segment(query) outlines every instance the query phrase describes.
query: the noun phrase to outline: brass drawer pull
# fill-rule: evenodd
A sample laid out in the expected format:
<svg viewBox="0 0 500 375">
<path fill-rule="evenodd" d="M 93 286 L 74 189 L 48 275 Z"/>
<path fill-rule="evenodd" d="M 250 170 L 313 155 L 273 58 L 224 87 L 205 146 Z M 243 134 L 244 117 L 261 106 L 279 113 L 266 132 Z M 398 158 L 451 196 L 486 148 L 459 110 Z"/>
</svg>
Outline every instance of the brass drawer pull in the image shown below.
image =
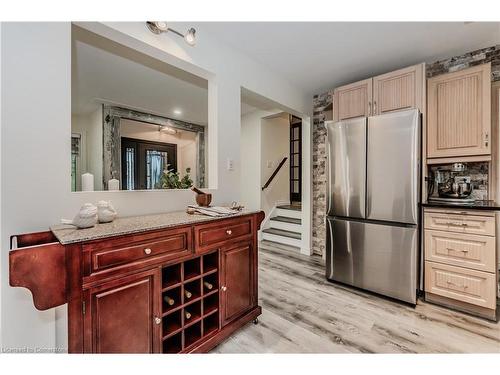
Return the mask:
<svg viewBox="0 0 500 375">
<path fill-rule="evenodd" d="M 226 234 L 229 235 L 233 234 L 232 233 L 232 230 L 226 230 Z"/>
<path fill-rule="evenodd" d="M 459 251 L 464 253 L 465 254 L 469 252 L 469 250 L 464 250 L 466 249 L 462 250 L 458 250 L 451 248 L 447 247 L 446 250 L 449 251 Z"/>
<path fill-rule="evenodd" d="M 221 289 L 224 293 L 227 289 L 227 287 L 226 286 L 222 286 Z"/>
<path fill-rule="evenodd" d="M 144 252 L 146 255 L 150 255 L 152 251 L 150 248 L 146 248 L 145 247 Z"/>
<path fill-rule="evenodd" d="M 447 281 L 447 284 L 453 286 L 464 289 L 466 289 L 469 287 L 466 285 L 458 285 L 450 281 Z"/>
<path fill-rule="evenodd" d="M 155 324 L 158 325 L 160 324 L 162 320 L 160 319 L 162 318 L 156 317 L 154 319 Z"/>
</svg>

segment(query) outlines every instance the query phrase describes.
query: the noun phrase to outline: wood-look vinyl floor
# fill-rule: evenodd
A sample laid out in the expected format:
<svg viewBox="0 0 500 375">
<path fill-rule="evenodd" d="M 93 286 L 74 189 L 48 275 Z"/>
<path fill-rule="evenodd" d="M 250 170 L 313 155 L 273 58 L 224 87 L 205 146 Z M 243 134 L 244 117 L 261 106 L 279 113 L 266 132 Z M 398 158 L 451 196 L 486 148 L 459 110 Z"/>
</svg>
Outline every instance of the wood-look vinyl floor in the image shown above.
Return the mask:
<svg viewBox="0 0 500 375">
<path fill-rule="evenodd" d="M 214 353 L 483 353 L 487 352 L 500 353 L 500 324 L 491 322 L 420 301 L 415 308 L 368 293 L 329 282 L 325 279 L 324 262 L 319 256 L 307 257 L 264 242 L 259 248 L 259 303 L 263 309 L 258 325 L 248 324 L 212 351 Z"/>
</svg>

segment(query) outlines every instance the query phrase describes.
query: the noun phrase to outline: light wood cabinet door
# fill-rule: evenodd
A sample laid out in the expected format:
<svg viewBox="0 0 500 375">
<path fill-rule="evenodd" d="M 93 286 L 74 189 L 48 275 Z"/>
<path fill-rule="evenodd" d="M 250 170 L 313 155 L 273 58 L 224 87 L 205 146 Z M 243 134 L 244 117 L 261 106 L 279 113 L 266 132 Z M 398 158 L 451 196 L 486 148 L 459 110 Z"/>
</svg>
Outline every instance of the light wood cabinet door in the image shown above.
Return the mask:
<svg viewBox="0 0 500 375">
<path fill-rule="evenodd" d="M 496 308 L 496 278 L 495 274 L 442 264 L 426 261 L 425 264 L 425 291 L 438 295 L 490 309 Z"/>
<path fill-rule="evenodd" d="M 455 72 L 441 75 L 428 80 L 427 158 L 431 158 L 482 155 L 489 155 L 491 151 L 491 64 L 489 63 Z"/>
<path fill-rule="evenodd" d="M 419 64 L 413 66 L 401 69 L 374 77 L 373 80 L 373 115 L 378 115 L 393 111 L 414 108 L 424 111 L 423 101 L 425 88 L 424 71 L 424 64 Z"/>
<path fill-rule="evenodd" d="M 425 260 L 440 263 L 473 269 L 486 272 L 495 273 L 496 261 L 495 237 L 466 234 L 462 234 L 444 231 L 425 230 Z"/>
<path fill-rule="evenodd" d="M 334 104 L 333 113 L 334 121 L 336 121 L 363 116 L 371 116 L 372 90 L 372 78 L 354 83 L 337 88 L 334 91 Z"/>
<path fill-rule="evenodd" d="M 489 236 L 495 237 L 495 230 L 496 222 L 494 216 L 479 215 L 463 214 L 458 211 L 456 213 L 433 211 L 426 211 L 424 213 L 424 223 L 425 229 L 440 230 L 452 232 L 473 234 Z"/>
</svg>

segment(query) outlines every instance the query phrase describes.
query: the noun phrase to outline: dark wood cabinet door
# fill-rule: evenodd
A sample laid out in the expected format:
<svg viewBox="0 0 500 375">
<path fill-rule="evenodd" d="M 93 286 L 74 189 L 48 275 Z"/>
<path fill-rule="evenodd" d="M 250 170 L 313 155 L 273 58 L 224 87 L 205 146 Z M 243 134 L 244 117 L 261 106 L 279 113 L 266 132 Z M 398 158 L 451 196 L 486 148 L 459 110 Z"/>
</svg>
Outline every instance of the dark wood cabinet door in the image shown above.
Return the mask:
<svg viewBox="0 0 500 375">
<path fill-rule="evenodd" d="M 161 320 L 160 301 L 161 297 L 160 274 L 159 268 L 120 278 L 90 289 L 86 292 L 85 321 L 85 351 L 96 353 L 152 353 L 160 351 Z"/>
<path fill-rule="evenodd" d="M 256 294 L 254 268 L 254 257 L 252 242 L 240 243 L 233 246 L 222 249 L 221 254 L 221 304 L 222 312 L 221 317 L 223 326 L 254 306 Z"/>
</svg>

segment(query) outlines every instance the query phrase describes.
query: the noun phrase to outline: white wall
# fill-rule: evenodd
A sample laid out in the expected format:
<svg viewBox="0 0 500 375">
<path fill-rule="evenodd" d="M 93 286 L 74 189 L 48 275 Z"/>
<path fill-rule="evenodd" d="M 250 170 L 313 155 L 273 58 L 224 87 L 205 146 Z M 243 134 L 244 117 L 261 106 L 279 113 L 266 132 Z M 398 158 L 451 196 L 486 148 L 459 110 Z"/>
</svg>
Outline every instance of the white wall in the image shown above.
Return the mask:
<svg viewBox="0 0 500 375">
<path fill-rule="evenodd" d="M 270 111 L 256 110 L 241 116 L 241 170 L 240 179 L 241 201 L 246 207 L 254 209 L 262 209 L 268 217 L 275 205 L 289 202 L 289 161 L 288 159 L 266 190 L 262 191 L 261 188 L 272 174 L 284 156 L 289 157 L 289 132 L 290 126 L 287 114 L 277 110 Z"/>
<path fill-rule="evenodd" d="M 260 167 L 261 173 L 261 181 L 260 185 L 263 186 L 278 166 L 283 157 L 288 157 L 286 161 L 267 189 L 261 192 L 261 209 L 265 211 L 267 218 L 276 204 L 282 204 L 290 201 L 289 177 L 290 175 L 289 166 L 289 150 L 290 146 L 289 139 L 290 126 L 288 116 L 288 114 L 283 113 L 278 115 L 265 118 L 262 120 L 261 131 L 261 163 Z"/>
<path fill-rule="evenodd" d="M 194 199 L 191 191 L 185 190 L 179 191 L 70 193 L 71 75 L 70 23 L 2 23 L 1 38 L 2 73 L 1 112 L 1 228 L 2 302 L 1 311 L 2 347 L 44 347 L 65 346 L 66 330 L 65 307 L 41 312 L 34 308 L 30 292 L 21 288 L 8 287 L 8 258 L 9 236 L 16 233 L 46 230 L 63 217 L 71 218 L 83 203 L 105 199 L 112 200 L 120 215 L 124 216 L 182 209 Z M 209 182 L 216 204 L 239 200 L 240 172 L 240 94 L 242 86 L 282 104 L 295 112 L 310 113 L 310 98 L 273 72 L 206 35 L 201 35 L 196 47 L 191 47 L 175 35 L 152 35 L 142 23 L 116 23 L 104 24 L 92 23 L 80 25 L 169 63 L 209 79 L 209 132 L 208 136 L 209 158 L 208 164 Z M 234 171 L 226 170 L 227 158 L 234 159 Z M 182 30 L 189 25 L 171 25 Z M 56 337 L 56 314 L 58 328 Z"/>
<path fill-rule="evenodd" d="M 98 191 L 103 189 L 102 175 L 103 173 L 102 169 L 103 165 L 102 159 L 103 155 L 102 111 L 102 107 L 98 106 L 96 110 L 87 114 L 71 114 L 71 133 L 81 134 L 81 150 L 80 154 L 81 166 L 81 174 L 88 172 L 94 174 L 94 190 Z M 77 187 L 81 188 L 81 176 L 77 176 Z"/>
<path fill-rule="evenodd" d="M 246 207 L 252 209 L 260 209 L 261 204 L 261 128 L 262 118 L 271 115 L 272 112 L 257 110 L 246 114 L 241 117 L 240 151 L 241 155 L 241 168 L 240 177 L 241 203 Z"/>
<path fill-rule="evenodd" d="M 103 121 L 102 106 L 98 106 L 98 108 L 90 114 L 87 132 L 87 162 L 88 172 L 94 174 L 94 190 L 98 191 L 103 190 Z"/>
</svg>

